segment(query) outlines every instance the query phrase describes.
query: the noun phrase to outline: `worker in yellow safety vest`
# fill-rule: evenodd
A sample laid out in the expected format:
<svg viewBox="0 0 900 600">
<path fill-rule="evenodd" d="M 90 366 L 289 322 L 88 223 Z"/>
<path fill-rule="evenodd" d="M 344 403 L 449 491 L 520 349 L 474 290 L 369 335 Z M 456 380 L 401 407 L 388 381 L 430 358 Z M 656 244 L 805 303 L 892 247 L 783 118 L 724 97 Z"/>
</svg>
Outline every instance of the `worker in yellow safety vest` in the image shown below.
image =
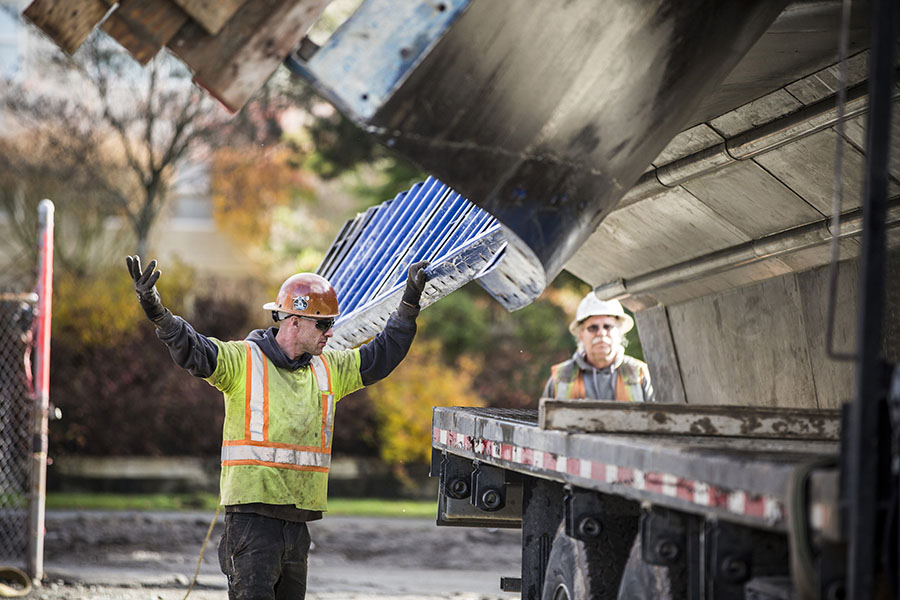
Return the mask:
<svg viewBox="0 0 900 600">
<path fill-rule="evenodd" d="M 592 291 L 586 295 L 578 305 L 575 318 L 568 326 L 578 345 L 572 358 L 551 367 L 551 374 L 543 393 L 543 397 L 559 399 L 581 399 L 652 402 L 654 398 L 649 371 L 646 363 L 625 354 L 625 334 L 633 328 L 634 322 L 617 300 L 601 300 Z"/>
<path fill-rule="evenodd" d="M 350 350 L 325 350 L 339 311 L 336 291 L 326 279 L 313 273 L 295 274 L 283 283 L 275 301 L 263 305 L 279 326 L 252 331 L 243 341 L 223 341 L 202 335 L 163 306 L 155 285 L 160 275 L 154 259 L 143 271 L 139 256 L 125 258 L 140 303 L 176 363 L 223 392 L 225 401 L 220 487 L 221 501 L 226 511 L 224 533 L 219 545 L 220 566 L 227 576 L 230 600 L 293 600 L 305 598 L 310 538 L 306 523 L 321 518 L 325 509 L 336 401 L 387 376 L 404 358 L 415 335 L 420 298 L 425 286 L 427 261 L 411 264 L 401 303 L 388 320 L 383 331 L 362 347 Z"/>
</svg>

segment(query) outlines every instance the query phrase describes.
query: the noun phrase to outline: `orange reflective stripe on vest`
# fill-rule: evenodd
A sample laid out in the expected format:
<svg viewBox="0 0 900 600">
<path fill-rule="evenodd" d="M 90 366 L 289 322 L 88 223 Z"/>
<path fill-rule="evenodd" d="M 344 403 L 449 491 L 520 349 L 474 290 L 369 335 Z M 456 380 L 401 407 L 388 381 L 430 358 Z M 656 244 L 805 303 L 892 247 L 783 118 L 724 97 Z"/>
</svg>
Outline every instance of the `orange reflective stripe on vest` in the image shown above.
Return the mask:
<svg viewBox="0 0 900 600">
<path fill-rule="evenodd" d="M 623 377 L 621 373 L 617 373 L 616 382 L 616 401 L 621 401 L 634 402 L 634 395 L 631 389 L 632 386 L 626 385 Z"/>
<path fill-rule="evenodd" d="M 616 397 L 616 401 L 641 402 L 645 401 L 644 392 L 642 385 L 645 376 L 640 362 L 625 356 L 622 361 L 617 370 Z"/>
<path fill-rule="evenodd" d="M 317 356 L 310 361 L 310 367 L 313 371 L 316 377 L 320 389 L 323 410 L 322 429 L 321 439 L 323 440 L 323 446 L 330 448 L 333 428 L 334 410 L 334 395 L 331 391 L 331 383 L 330 371 L 325 361 L 321 357 Z M 323 381 L 325 384 L 323 388 Z"/>
<path fill-rule="evenodd" d="M 267 361 L 261 349 L 254 343 L 245 341 L 247 356 L 245 390 L 244 440 L 223 440 L 221 460 L 223 466 L 254 464 L 279 468 L 327 472 L 330 467 L 330 458 L 334 413 L 334 395 L 331 390 L 330 370 L 325 360 L 319 356 L 313 357 L 309 365 L 321 395 L 322 413 L 321 446 L 303 446 L 269 441 L 269 394 Z"/>
</svg>

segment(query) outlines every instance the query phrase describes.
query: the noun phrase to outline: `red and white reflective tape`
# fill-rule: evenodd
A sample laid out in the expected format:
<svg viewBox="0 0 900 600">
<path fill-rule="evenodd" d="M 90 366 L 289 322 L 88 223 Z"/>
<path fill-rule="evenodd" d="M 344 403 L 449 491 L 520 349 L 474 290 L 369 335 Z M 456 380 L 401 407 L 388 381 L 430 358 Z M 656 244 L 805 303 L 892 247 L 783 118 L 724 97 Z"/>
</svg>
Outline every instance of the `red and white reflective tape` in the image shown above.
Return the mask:
<svg viewBox="0 0 900 600">
<path fill-rule="evenodd" d="M 765 520 L 770 525 L 778 524 L 784 520 L 784 509 L 781 502 L 775 497 L 763 494 L 751 494 L 742 490 L 724 489 L 702 481 L 689 479 L 658 471 L 645 471 L 586 459 L 570 458 L 564 456 L 486 439 L 476 438 L 434 427 L 433 432 L 433 441 L 447 447 L 462 449 L 479 456 L 497 459 L 524 466 L 568 475 L 679 499 L 701 506 L 722 509 L 734 514 Z"/>
</svg>

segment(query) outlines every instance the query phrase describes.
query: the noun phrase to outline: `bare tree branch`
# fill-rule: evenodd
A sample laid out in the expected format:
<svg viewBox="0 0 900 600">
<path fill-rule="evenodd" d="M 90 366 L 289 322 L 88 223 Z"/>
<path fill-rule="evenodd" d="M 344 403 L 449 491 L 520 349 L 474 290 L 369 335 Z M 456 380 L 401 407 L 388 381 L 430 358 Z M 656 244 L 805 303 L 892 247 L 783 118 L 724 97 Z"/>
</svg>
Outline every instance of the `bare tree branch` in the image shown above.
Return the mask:
<svg viewBox="0 0 900 600">
<path fill-rule="evenodd" d="M 194 149 L 224 143 L 220 133 L 226 131 L 229 117 L 217 104 L 198 93 L 185 70 L 172 66 L 175 61 L 164 53 L 143 70 L 98 33 L 88 40 L 72 59 L 55 57 L 48 62 L 47 74 L 57 78 L 60 88 L 78 80 L 88 93 L 61 93 L 51 86 L 38 90 L 10 81 L 1 107 L 16 125 L 16 135 L 26 137 L 40 132 L 46 155 L 19 158 L 17 168 L 9 167 L 9 172 L 31 173 L 36 177 L 60 177 L 85 186 L 82 194 L 96 193 L 93 208 L 108 215 L 117 214 L 125 218 L 134 234 L 137 247 L 146 249 L 151 231 L 171 192 L 173 174 Z"/>
</svg>

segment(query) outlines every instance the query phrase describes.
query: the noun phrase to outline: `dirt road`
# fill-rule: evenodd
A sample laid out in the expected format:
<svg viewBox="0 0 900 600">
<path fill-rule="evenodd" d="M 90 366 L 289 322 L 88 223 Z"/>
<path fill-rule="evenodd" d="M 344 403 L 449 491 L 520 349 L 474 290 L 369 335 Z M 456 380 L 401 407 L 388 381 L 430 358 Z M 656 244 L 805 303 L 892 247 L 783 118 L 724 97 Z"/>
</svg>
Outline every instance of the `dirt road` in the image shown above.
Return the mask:
<svg viewBox="0 0 900 600">
<path fill-rule="evenodd" d="M 309 600 L 400 600 L 488 600 L 518 598 L 518 594 L 502 593 L 499 587 L 500 576 L 518 577 L 520 568 L 519 531 L 435 527 L 433 520 L 411 519 L 329 517 L 309 525 L 314 546 L 310 555 Z M 173 513 L 50 511 L 47 516 L 47 535 L 45 545 L 45 584 L 27 596 L 38 600 L 166 600 L 183 598 L 196 568 L 198 555 L 212 517 L 212 513 Z M 216 548 L 224 521 L 220 514 L 202 563 L 198 585 L 190 595 L 190 600 L 226 600 L 225 578 L 217 567 Z"/>
</svg>

